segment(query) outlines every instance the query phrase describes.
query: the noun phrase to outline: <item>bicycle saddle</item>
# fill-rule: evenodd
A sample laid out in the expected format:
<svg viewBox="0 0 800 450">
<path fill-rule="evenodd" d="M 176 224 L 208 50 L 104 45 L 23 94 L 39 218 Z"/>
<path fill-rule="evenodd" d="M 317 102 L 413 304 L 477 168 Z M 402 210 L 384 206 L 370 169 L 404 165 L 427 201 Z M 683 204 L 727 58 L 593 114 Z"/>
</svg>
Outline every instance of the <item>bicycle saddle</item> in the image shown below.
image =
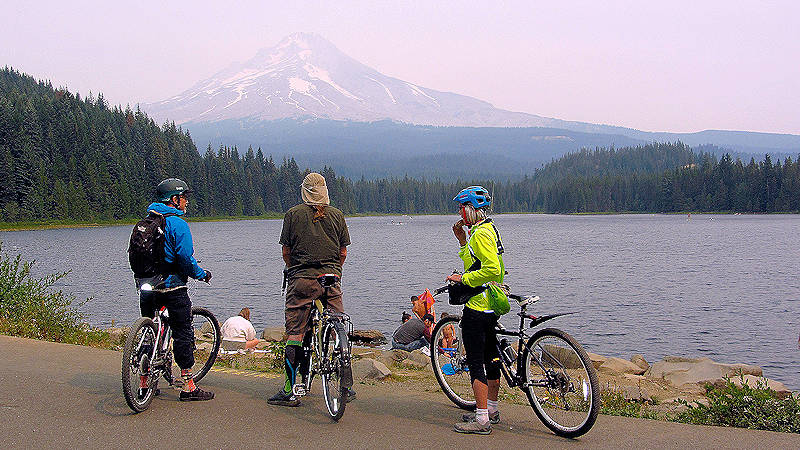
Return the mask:
<svg viewBox="0 0 800 450">
<path fill-rule="evenodd" d="M 536 295 L 522 296 L 514 294 L 510 294 L 508 297 L 513 299 L 517 301 L 520 306 L 523 307 L 529 304 L 537 302 L 541 298 Z"/>
</svg>

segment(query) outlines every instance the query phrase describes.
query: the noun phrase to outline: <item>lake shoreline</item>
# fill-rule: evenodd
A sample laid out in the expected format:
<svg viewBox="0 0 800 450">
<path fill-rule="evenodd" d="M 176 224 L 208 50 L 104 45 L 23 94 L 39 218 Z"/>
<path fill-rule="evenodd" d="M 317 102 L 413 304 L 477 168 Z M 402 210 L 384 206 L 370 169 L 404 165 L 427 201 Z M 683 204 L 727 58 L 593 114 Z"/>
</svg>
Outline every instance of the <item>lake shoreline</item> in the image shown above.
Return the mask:
<svg viewBox="0 0 800 450">
<path fill-rule="evenodd" d="M 15 222 L 0 222 L 0 232 L 27 231 L 57 229 L 110 227 L 124 225 L 134 225 L 141 218 L 128 218 L 116 220 L 79 222 L 71 221 L 45 221 Z M 564 213 L 530 212 L 512 212 L 494 213 L 493 216 L 512 215 L 550 215 L 573 216 L 660 215 L 671 216 L 694 215 L 781 215 L 800 214 L 796 212 L 784 212 L 762 213 L 721 211 L 717 212 L 699 212 L 694 211 L 672 212 L 649 212 L 624 211 L 620 212 L 586 212 Z M 187 216 L 186 221 L 191 222 L 229 222 L 259 220 L 278 220 L 284 217 L 284 213 L 271 213 L 259 216 Z M 455 213 L 361 213 L 357 214 L 345 214 L 347 218 L 363 217 L 420 216 L 431 216 L 454 215 Z"/>
</svg>

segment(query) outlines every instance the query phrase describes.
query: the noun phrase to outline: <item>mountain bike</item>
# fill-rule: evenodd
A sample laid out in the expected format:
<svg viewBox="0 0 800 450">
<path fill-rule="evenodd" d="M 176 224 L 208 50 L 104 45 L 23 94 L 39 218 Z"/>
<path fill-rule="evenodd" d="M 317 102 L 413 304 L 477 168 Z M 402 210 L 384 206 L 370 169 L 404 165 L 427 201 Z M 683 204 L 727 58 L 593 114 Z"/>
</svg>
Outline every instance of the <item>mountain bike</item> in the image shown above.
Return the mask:
<svg viewBox="0 0 800 450">
<path fill-rule="evenodd" d="M 599 386 L 596 372 L 586 352 L 576 340 L 565 332 L 554 328 L 543 328 L 530 335 L 525 326 L 526 319 L 530 320 L 529 328 L 534 328 L 548 320 L 571 313 L 564 313 L 536 316 L 528 313 L 526 308 L 539 300 L 538 296 L 522 296 L 510 294 L 508 298 L 516 301 L 520 307 L 518 330 L 508 330 L 498 322 L 495 331 L 495 340 L 500 358 L 502 374 L 509 387 L 517 387 L 523 391 L 535 413 L 542 423 L 559 436 L 573 438 L 587 433 L 595 423 L 600 407 Z M 432 332 L 430 351 L 432 365 L 437 381 L 448 398 L 462 409 L 473 410 L 476 406 L 460 326 L 461 317 L 452 315 L 439 321 Z M 447 290 L 450 286 L 445 286 L 434 291 L 435 296 Z M 510 343 L 506 337 L 518 340 Z"/>
<path fill-rule="evenodd" d="M 348 314 L 333 311 L 327 308 L 322 300 L 316 298 L 310 319 L 310 326 L 303 339 L 303 349 L 306 363 L 299 368 L 303 380 L 292 387 L 293 394 L 299 398 L 309 393 L 315 375 L 320 375 L 326 407 L 331 418 L 336 422 L 344 415 L 348 392 L 353 384 L 351 361 L 351 345 L 348 337 L 354 330 Z M 324 289 L 327 298 L 329 289 L 339 281 L 339 276 L 332 274 L 318 276 L 317 280 Z"/>
<path fill-rule="evenodd" d="M 173 387 L 183 380 L 173 372 L 172 334 L 169 325 L 169 313 L 163 305 L 153 318 L 143 317 L 136 320 L 127 336 L 122 357 L 122 382 L 123 392 L 127 403 L 134 412 L 141 412 L 147 409 L 157 392 L 157 383 L 161 376 Z M 197 383 L 207 374 L 215 362 L 221 342 L 220 326 L 217 319 L 208 309 L 201 307 L 193 307 L 191 311 L 191 321 L 195 339 L 193 349 L 195 363 L 192 368 L 193 380 Z"/>
</svg>

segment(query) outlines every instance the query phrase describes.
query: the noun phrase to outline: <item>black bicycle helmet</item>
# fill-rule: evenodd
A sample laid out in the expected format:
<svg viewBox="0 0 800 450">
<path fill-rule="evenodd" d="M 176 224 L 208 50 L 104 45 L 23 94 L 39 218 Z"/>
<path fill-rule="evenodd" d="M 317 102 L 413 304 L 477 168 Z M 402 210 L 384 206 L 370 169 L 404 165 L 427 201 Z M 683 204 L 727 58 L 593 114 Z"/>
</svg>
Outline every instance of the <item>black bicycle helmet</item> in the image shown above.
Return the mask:
<svg viewBox="0 0 800 450">
<path fill-rule="evenodd" d="M 187 183 L 177 178 L 169 178 L 160 182 L 156 188 L 158 201 L 165 202 L 170 201 L 173 196 L 184 194 L 191 192 Z"/>
</svg>

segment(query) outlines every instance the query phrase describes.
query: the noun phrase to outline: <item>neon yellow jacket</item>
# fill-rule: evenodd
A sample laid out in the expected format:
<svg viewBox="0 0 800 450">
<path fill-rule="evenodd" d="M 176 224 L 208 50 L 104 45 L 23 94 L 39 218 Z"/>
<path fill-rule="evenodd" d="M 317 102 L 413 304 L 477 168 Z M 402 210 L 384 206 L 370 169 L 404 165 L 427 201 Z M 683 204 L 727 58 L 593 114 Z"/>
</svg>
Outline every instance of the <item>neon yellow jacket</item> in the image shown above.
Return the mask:
<svg viewBox="0 0 800 450">
<path fill-rule="evenodd" d="M 470 236 L 467 244 L 461 247 L 458 254 L 464 263 L 464 272 L 461 282 L 470 287 L 476 287 L 491 281 L 503 282 L 505 271 L 502 255 L 498 253 L 497 241 L 499 237 L 490 223 L 484 220 L 472 226 L 469 231 Z M 479 311 L 489 311 L 488 299 L 485 292 L 472 297 L 466 304 L 467 307 Z M 470 270 L 477 258 L 480 262 L 480 268 Z"/>
</svg>

